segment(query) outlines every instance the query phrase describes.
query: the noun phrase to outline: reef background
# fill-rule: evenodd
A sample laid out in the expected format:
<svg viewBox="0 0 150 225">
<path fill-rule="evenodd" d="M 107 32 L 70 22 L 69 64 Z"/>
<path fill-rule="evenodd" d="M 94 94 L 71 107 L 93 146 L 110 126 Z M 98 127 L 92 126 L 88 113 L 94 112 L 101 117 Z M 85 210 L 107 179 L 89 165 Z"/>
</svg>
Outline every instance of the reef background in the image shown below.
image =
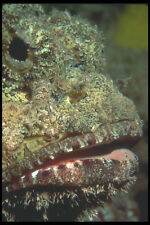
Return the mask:
<svg viewBox="0 0 150 225">
<path fill-rule="evenodd" d="M 148 219 L 148 169 L 148 139 L 147 135 L 148 125 L 148 6 L 145 4 L 41 4 L 48 15 L 53 7 L 62 10 L 68 10 L 73 15 L 77 14 L 84 18 L 88 19 L 93 25 L 97 25 L 99 29 L 103 31 L 104 33 L 105 54 L 106 62 L 105 70 L 112 78 L 122 93 L 133 100 L 144 124 L 143 128 L 144 134 L 142 140 L 135 147 L 135 151 L 139 158 L 140 165 L 139 172 L 139 177 L 137 182 L 130 193 L 131 197 L 137 202 L 139 214 L 139 221 L 147 221 Z"/>
</svg>

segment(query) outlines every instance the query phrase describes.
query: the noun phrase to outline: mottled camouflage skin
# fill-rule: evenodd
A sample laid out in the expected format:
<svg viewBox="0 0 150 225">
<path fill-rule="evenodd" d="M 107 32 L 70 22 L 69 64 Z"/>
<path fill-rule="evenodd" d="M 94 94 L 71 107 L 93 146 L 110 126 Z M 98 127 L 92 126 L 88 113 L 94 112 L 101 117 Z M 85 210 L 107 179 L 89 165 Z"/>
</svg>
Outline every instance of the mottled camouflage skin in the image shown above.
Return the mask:
<svg viewBox="0 0 150 225">
<path fill-rule="evenodd" d="M 3 94 L 3 180 L 4 186 L 16 178 L 20 177 L 26 173 L 30 174 L 36 166 L 40 166 L 48 160 L 53 160 L 61 154 L 74 151 L 77 148 L 83 148 L 88 146 L 111 141 L 116 140 L 121 136 L 130 136 L 134 138 L 138 137 L 142 135 L 142 124 L 132 101 L 121 94 L 109 76 L 103 73 L 103 69 L 105 62 L 103 55 L 104 47 L 102 42 L 103 38 L 101 33 L 96 28 L 89 25 L 88 22 L 76 17 L 71 17 L 69 13 L 53 10 L 50 16 L 45 15 L 40 5 L 6 4 L 3 8 L 3 78 L 2 80 Z M 75 181 L 73 180 L 71 187 L 66 188 L 67 181 L 62 167 L 57 181 L 58 171 L 50 175 L 55 181 L 49 181 L 53 186 L 50 188 L 46 186 L 42 190 L 38 187 L 32 188 L 32 184 L 37 181 L 32 179 L 29 189 L 18 191 L 14 194 L 10 193 L 4 195 L 3 208 L 4 215 L 8 221 L 13 220 L 24 220 L 17 215 L 17 207 L 34 208 L 36 213 L 31 220 L 57 220 L 62 219 L 69 220 L 75 220 L 78 214 L 87 207 L 91 207 L 100 204 L 109 196 L 116 194 L 118 190 L 125 189 L 137 179 L 133 177 L 127 181 L 137 165 L 133 165 L 128 159 L 123 163 L 117 161 L 116 169 L 122 168 L 120 175 L 118 186 L 114 184 L 114 177 L 107 178 L 107 174 L 103 174 L 102 182 L 97 184 L 92 180 L 89 182 L 82 179 L 86 176 L 80 176 L 78 171 L 83 171 L 85 167 L 80 161 L 78 170 L 73 162 L 73 171 L 77 171 L 76 176 L 79 175 L 81 184 L 74 187 Z M 109 170 L 109 162 L 100 159 L 100 161 L 98 169 Z M 26 188 L 29 181 L 22 180 L 21 188 Z M 126 172 L 126 183 L 122 183 L 122 177 Z M 68 208 L 71 213 L 67 219 L 65 213 Z M 17 44 L 20 51 L 16 52 Z M 61 213 L 57 208 L 62 207 Z M 73 179 L 70 173 L 69 179 Z"/>
</svg>

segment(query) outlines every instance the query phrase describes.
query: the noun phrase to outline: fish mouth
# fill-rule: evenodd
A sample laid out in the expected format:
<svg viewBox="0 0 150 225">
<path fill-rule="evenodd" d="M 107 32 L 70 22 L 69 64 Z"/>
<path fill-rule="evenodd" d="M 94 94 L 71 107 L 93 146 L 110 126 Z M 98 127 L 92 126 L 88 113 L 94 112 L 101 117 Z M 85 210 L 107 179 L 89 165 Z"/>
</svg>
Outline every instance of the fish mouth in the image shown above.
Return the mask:
<svg viewBox="0 0 150 225">
<path fill-rule="evenodd" d="M 113 183 L 117 181 L 117 185 L 121 186 L 126 183 L 132 183 L 136 180 L 136 176 L 138 169 L 138 158 L 134 153 L 129 150 L 136 144 L 142 135 L 142 130 L 139 121 L 132 121 L 124 120 L 116 123 L 102 126 L 100 129 L 93 130 L 92 132 L 84 134 L 72 135 L 52 145 L 49 145 L 41 149 L 30 157 L 26 157 L 21 163 L 15 165 L 9 169 L 9 174 L 5 174 L 8 179 L 4 182 L 3 190 L 9 192 L 34 186 L 46 186 L 50 185 L 55 186 L 83 187 L 90 186 L 94 186 L 98 184 L 103 185 L 107 183 Z"/>
</svg>

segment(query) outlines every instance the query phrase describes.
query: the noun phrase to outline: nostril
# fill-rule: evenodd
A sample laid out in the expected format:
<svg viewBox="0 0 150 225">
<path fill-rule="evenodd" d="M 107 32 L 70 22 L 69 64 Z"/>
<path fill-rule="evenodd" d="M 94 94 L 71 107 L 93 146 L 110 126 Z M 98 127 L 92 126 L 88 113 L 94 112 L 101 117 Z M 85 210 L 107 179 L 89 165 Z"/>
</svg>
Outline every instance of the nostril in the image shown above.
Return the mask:
<svg viewBox="0 0 150 225">
<path fill-rule="evenodd" d="M 81 100 L 82 98 L 86 97 L 86 89 L 84 85 L 79 85 L 81 86 L 73 86 L 69 92 L 68 94 L 70 98 L 71 102 L 77 102 Z"/>
</svg>

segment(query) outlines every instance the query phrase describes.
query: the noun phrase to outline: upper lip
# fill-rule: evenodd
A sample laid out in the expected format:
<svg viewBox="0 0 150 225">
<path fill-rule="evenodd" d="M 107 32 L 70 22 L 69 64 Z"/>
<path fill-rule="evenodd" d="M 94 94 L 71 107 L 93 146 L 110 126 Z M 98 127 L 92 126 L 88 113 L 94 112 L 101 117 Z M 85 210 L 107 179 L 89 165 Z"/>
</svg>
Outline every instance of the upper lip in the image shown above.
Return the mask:
<svg viewBox="0 0 150 225">
<path fill-rule="evenodd" d="M 87 156 L 91 157 L 94 156 L 98 156 L 110 153 L 111 152 L 115 149 L 124 148 L 131 148 L 137 143 L 140 138 L 140 136 L 133 137 L 126 135 L 128 136 L 122 136 L 115 140 L 109 143 L 105 143 L 95 144 L 89 146 L 83 147 L 81 150 L 80 148 L 73 151 L 74 152 L 70 152 L 63 154 L 59 154 L 61 155 L 54 160 L 61 159 L 62 162 L 64 159 L 65 161 L 78 158 L 83 158 Z M 62 161 L 62 157 L 63 159 Z"/>
</svg>

